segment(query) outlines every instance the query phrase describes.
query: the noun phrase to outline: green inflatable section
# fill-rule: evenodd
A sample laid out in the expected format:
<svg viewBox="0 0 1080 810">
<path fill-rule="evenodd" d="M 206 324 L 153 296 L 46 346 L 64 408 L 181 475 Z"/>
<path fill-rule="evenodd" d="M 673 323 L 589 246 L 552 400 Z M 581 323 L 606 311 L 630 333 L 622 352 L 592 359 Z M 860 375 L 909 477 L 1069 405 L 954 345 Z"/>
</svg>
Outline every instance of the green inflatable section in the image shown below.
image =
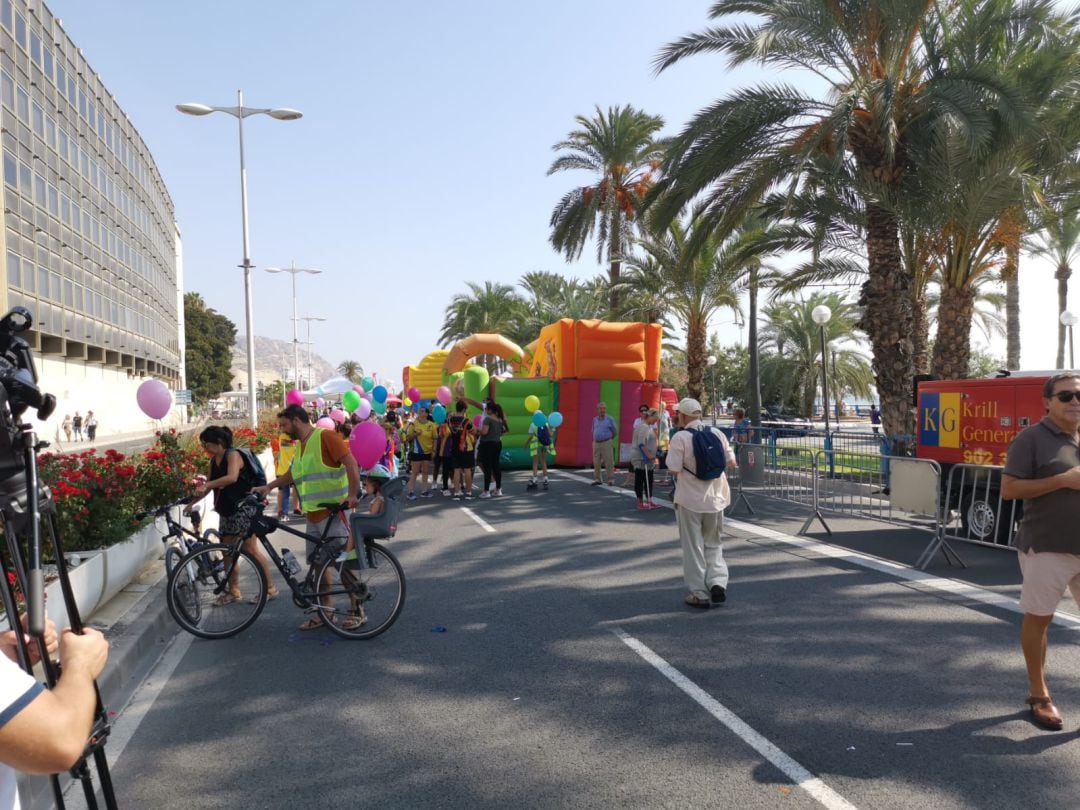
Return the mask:
<svg viewBox="0 0 1080 810">
<path fill-rule="evenodd" d="M 532 460 L 528 450 L 528 430 L 534 415 L 525 409 L 525 398 L 535 395 L 540 401 L 539 410 L 548 415 L 557 409 L 556 384 L 548 378 L 514 378 L 495 381 L 493 387 L 493 399 L 504 409 L 510 431 L 502 437 L 502 466 L 507 469 L 530 469 Z"/>
<path fill-rule="evenodd" d="M 618 381 L 607 380 L 600 383 L 600 401 L 606 404 L 608 414 L 614 421 L 617 431 L 621 421 L 622 382 Z M 614 443 L 615 462 L 619 463 L 620 440 L 618 437 Z"/>
<path fill-rule="evenodd" d="M 490 376 L 487 370 L 481 366 L 469 366 L 465 370 L 449 375 L 444 375 L 444 383 L 453 391 L 453 398 L 447 410 L 452 413 L 458 397 L 458 385 L 464 379 L 464 394 L 466 398 L 481 402 L 487 400 L 489 396 Z M 470 405 L 468 411 L 471 418 L 480 412 L 478 408 Z"/>
</svg>

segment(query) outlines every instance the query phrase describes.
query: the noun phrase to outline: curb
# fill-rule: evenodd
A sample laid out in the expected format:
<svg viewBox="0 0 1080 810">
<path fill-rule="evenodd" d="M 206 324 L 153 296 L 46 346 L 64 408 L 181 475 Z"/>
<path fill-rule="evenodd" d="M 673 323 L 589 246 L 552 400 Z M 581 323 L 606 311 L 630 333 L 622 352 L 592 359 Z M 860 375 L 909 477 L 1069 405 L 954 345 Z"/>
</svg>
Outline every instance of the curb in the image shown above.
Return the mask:
<svg viewBox="0 0 1080 810">
<path fill-rule="evenodd" d="M 110 645 L 108 662 L 98 682 L 101 698 L 110 718 L 114 718 L 126 705 L 138 687 L 159 659 L 168 644 L 179 631 L 167 609 L 165 593 L 167 579 L 163 577 L 149 588 L 129 610 L 105 633 Z M 30 810 L 45 810 L 54 806 L 48 778 L 43 776 L 28 777 L 20 774 L 18 779 L 24 807 Z M 63 789 L 73 780 L 66 773 L 60 776 Z M 91 762 L 95 787 L 100 788 L 95 769 Z M 87 626 L 93 626 L 92 616 L 87 621 Z"/>
</svg>

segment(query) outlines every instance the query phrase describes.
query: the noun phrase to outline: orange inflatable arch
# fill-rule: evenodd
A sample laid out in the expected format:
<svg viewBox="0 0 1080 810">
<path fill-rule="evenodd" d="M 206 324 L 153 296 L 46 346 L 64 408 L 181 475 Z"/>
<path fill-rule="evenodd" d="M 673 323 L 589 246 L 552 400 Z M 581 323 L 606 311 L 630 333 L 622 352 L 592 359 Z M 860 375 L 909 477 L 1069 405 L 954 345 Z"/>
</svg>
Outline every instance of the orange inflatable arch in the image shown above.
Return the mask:
<svg viewBox="0 0 1080 810">
<path fill-rule="evenodd" d="M 443 369 L 445 373 L 451 374 L 464 370 L 469 360 L 473 357 L 486 354 L 498 356 L 507 362 L 515 373 L 523 369 L 525 353 L 521 347 L 504 336 L 490 333 L 477 333 L 461 340 L 451 348 L 444 362 Z"/>
</svg>

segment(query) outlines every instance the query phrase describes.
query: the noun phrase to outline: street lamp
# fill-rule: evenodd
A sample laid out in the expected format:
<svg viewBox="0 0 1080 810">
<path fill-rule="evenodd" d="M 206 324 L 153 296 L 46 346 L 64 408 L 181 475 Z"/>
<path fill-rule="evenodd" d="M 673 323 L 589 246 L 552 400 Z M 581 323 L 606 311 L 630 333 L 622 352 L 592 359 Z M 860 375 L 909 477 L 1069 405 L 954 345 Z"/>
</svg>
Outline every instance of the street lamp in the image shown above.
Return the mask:
<svg viewBox="0 0 1080 810">
<path fill-rule="evenodd" d="M 316 316 L 305 316 L 299 319 L 306 321 L 307 325 L 307 345 L 308 349 L 307 366 L 308 373 L 310 378 L 312 374 L 312 355 L 311 322 L 325 322 L 327 318 Z M 313 379 L 309 379 L 309 386 L 313 387 Z"/>
<path fill-rule="evenodd" d="M 195 116 L 202 116 L 221 111 L 238 119 L 243 243 L 243 264 L 245 295 L 245 326 L 247 334 L 248 388 L 248 414 L 250 423 L 253 428 L 257 427 L 257 410 L 255 398 L 255 363 L 251 279 L 251 263 L 249 246 L 247 192 L 244 150 L 243 119 L 253 115 L 264 114 L 278 120 L 295 120 L 302 117 L 302 112 L 286 108 L 244 108 L 242 91 L 237 90 L 237 106 L 213 106 L 196 103 L 185 103 L 176 105 L 176 109 L 182 113 Z"/>
<path fill-rule="evenodd" d="M 813 321 L 820 326 L 821 341 L 822 375 L 823 411 L 824 412 L 826 437 L 830 429 L 829 420 L 829 406 L 827 384 L 827 369 L 825 325 L 831 318 L 831 309 L 827 306 L 822 304 L 815 307 L 811 313 Z"/>
<path fill-rule="evenodd" d="M 297 387 L 299 390 L 299 350 L 296 281 L 296 277 L 300 273 L 315 275 L 322 273 L 322 270 L 314 268 L 298 268 L 292 263 L 289 268 L 266 267 L 265 271 L 271 273 L 288 273 L 292 276 L 293 332 L 294 364 L 293 368 L 297 381 Z"/>
<path fill-rule="evenodd" d="M 714 369 L 717 359 L 714 355 L 710 355 L 705 359 L 710 372 L 711 396 L 711 408 L 713 415 L 713 422 L 715 426 L 717 412 L 716 407 L 716 398 L 715 375 Z"/>
<path fill-rule="evenodd" d="M 1066 326 L 1068 331 L 1069 351 L 1070 362 L 1069 369 L 1075 369 L 1073 337 L 1073 328 L 1080 320 L 1080 316 L 1067 310 L 1060 315 L 1059 320 L 1062 325 Z"/>
</svg>

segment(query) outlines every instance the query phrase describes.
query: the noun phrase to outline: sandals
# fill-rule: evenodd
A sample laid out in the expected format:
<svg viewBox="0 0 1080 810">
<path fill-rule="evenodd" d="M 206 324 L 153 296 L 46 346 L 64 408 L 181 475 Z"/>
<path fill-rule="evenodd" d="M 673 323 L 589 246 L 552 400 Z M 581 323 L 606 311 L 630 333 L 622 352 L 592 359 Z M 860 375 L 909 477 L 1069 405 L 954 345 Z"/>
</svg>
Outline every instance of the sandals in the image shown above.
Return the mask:
<svg viewBox="0 0 1080 810">
<path fill-rule="evenodd" d="M 277 588 L 268 589 L 266 596 L 266 601 L 268 602 L 273 600 L 277 598 L 279 594 L 279 590 Z M 258 597 L 253 597 L 247 601 L 250 604 L 258 604 Z"/>
<path fill-rule="evenodd" d="M 349 616 L 349 617 L 340 623 L 340 627 L 345 630 L 354 630 L 359 628 L 366 624 L 366 616 L 353 616 Z"/>
<path fill-rule="evenodd" d="M 323 627 L 325 623 L 321 617 L 317 615 L 314 615 L 299 626 L 299 630 L 304 631 L 309 631 Z"/>
<path fill-rule="evenodd" d="M 213 606 L 225 606 L 242 600 L 243 598 L 241 593 L 237 591 L 220 594 L 212 603 Z"/>
<path fill-rule="evenodd" d="M 1030 708 L 1031 717 L 1034 723 L 1044 729 L 1057 731 L 1063 729 L 1063 719 L 1049 695 L 1044 697 L 1029 697 L 1026 702 Z"/>
</svg>

